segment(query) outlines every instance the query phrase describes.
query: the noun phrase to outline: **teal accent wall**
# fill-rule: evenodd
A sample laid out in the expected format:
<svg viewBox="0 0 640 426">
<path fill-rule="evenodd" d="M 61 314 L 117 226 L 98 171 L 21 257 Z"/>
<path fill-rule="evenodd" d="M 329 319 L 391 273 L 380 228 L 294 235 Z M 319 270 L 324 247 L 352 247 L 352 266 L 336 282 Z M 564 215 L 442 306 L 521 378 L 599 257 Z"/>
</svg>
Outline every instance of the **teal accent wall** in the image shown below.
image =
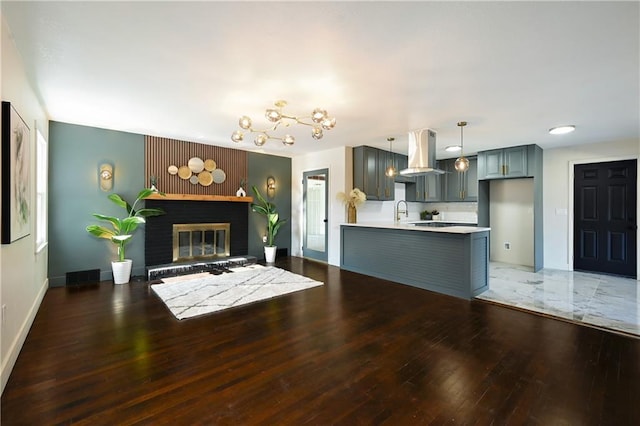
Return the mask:
<svg viewBox="0 0 640 426">
<path fill-rule="evenodd" d="M 275 198 L 267 199 L 275 204 L 280 217 L 289 220 L 280 229 L 275 239 L 278 250 L 287 249 L 287 254 L 291 255 L 291 228 L 292 196 L 291 192 L 292 184 L 291 179 L 292 173 L 291 158 L 248 152 L 248 176 L 247 195 L 255 197 L 251 189 L 254 184 L 264 197 L 266 193 L 267 177 L 274 176 L 276 184 Z M 251 211 L 249 218 L 248 254 L 263 260 L 264 253 L 262 237 L 266 232 L 266 222 L 265 217 Z"/>
<path fill-rule="evenodd" d="M 111 280 L 111 261 L 117 258 L 116 247 L 108 241 L 95 238 L 85 231 L 87 225 L 100 222 L 93 218 L 92 213 L 98 213 L 121 216 L 123 211 L 107 198 L 109 192 L 117 193 L 131 203 L 145 184 L 144 167 L 144 135 L 135 134 L 51 121 L 49 129 L 49 265 L 48 274 L 50 286 L 61 286 L 65 284 L 67 272 L 101 269 L 101 280 Z M 275 203 L 281 216 L 289 220 L 280 230 L 276 238 L 277 247 L 291 253 L 291 158 L 255 153 L 248 153 L 248 178 L 247 193 L 252 196 L 251 186 L 256 185 L 265 196 L 267 177 L 272 176 L 276 179 L 276 195 L 271 201 Z M 262 238 L 266 225 L 264 218 L 256 213 L 249 213 L 249 249 L 247 254 L 263 259 L 263 247 Z M 133 260 L 133 276 L 145 275 L 144 230 L 143 224 L 137 231 L 132 242 L 127 245 L 127 257 Z M 111 191 L 105 192 L 100 189 L 98 179 L 99 166 L 104 163 L 112 164 L 114 172 L 114 184 Z"/>
<path fill-rule="evenodd" d="M 98 239 L 88 234 L 85 229 L 87 225 L 99 222 L 93 218 L 92 213 L 98 213 L 122 216 L 123 211 L 106 197 L 113 191 L 132 203 L 145 184 L 144 169 L 144 136 L 135 134 L 51 121 L 49 129 L 49 252 L 48 273 L 50 286 L 60 286 L 65 284 L 67 272 L 94 269 L 100 269 L 103 281 L 111 279 L 111 261 L 118 258 L 115 245 L 106 240 Z M 144 224 L 136 232 L 132 241 L 127 245 L 127 258 L 133 259 L 133 275 L 144 275 Z M 112 164 L 114 173 L 114 185 L 110 192 L 100 190 L 98 179 L 99 166 L 104 163 Z"/>
</svg>

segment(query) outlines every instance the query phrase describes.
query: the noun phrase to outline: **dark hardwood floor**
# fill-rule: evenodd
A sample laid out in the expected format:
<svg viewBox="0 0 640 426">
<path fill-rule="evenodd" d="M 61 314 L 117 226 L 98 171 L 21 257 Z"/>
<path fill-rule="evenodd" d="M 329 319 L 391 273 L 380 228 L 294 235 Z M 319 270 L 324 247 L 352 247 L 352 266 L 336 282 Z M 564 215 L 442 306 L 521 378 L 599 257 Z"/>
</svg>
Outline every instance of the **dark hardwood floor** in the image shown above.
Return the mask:
<svg viewBox="0 0 640 426">
<path fill-rule="evenodd" d="M 640 425 L 640 340 L 481 302 L 461 300 L 295 258 L 283 258 L 276 266 L 325 282 L 324 286 L 194 319 L 177 321 L 144 281 L 116 287 L 110 283 L 76 289 L 57 288 L 48 290 L 1 399 L 1 425 L 89 424 L 94 425 L 158 424 L 271 425 L 445 424 Z"/>
</svg>

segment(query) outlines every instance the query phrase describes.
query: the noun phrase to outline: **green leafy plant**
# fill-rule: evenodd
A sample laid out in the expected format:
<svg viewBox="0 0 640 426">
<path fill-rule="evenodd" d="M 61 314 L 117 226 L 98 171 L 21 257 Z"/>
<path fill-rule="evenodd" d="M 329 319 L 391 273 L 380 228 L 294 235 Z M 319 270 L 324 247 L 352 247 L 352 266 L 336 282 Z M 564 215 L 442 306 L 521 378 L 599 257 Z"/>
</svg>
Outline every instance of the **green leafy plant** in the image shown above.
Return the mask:
<svg viewBox="0 0 640 426">
<path fill-rule="evenodd" d="M 267 221 L 267 246 L 273 246 L 275 237 L 279 229 L 288 220 L 284 219 L 280 219 L 278 213 L 277 214 L 275 204 L 268 201 L 262 196 L 255 185 L 251 187 L 256 196 L 256 197 L 259 202 L 251 204 L 252 211 L 256 212 L 266 217 Z"/>
<path fill-rule="evenodd" d="M 127 216 L 123 218 L 95 213 L 92 213 L 94 217 L 111 225 L 111 228 L 100 225 L 90 225 L 86 227 L 87 232 L 95 237 L 109 240 L 117 245 L 119 261 L 125 261 L 125 248 L 127 243 L 130 242 L 134 232 L 137 228 L 139 224 L 145 223 L 145 218 L 148 217 L 161 215 L 165 213 L 162 209 L 148 208 L 141 208 L 136 211 L 136 206 L 144 199 L 155 193 L 165 196 L 165 194 L 149 188 L 146 188 L 140 191 L 132 206 L 116 193 L 107 195 L 112 202 L 126 210 Z"/>
<path fill-rule="evenodd" d="M 430 210 L 425 210 L 421 212 L 420 211 L 420 216 L 421 220 L 431 220 L 433 216 L 435 216 L 439 214 L 439 212 L 438 210 L 428 211 Z"/>
</svg>

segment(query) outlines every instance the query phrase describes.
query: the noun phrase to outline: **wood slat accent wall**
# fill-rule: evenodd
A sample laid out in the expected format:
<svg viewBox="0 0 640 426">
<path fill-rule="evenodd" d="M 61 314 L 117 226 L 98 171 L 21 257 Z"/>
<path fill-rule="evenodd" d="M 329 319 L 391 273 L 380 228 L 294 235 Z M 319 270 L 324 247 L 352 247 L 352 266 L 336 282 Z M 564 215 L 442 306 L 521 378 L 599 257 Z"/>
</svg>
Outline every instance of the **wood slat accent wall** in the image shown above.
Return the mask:
<svg viewBox="0 0 640 426">
<path fill-rule="evenodd" d="M 248 156 L 246 151 L 172 139 L 152 136 L 145 136 L 145 166 L 146 186 L 150 187 L 150 176 L 157 176 L 157 188 L 162 192 L 176 194 L 220 195 L 227 196 L 235 196 L 242 178 L 246 183 L 248 174 Z M 192 183 L 168 172 L 168 166 L 173 165 L 179 167 L 187 164 L 191 157 L 198 157 L 203 160 L 212 159 L 216 162 L 216 167 L 223 170 L 226 175 L 226 180 L 220 184 L 213 183 L 208 186 Z"/>
</svg>

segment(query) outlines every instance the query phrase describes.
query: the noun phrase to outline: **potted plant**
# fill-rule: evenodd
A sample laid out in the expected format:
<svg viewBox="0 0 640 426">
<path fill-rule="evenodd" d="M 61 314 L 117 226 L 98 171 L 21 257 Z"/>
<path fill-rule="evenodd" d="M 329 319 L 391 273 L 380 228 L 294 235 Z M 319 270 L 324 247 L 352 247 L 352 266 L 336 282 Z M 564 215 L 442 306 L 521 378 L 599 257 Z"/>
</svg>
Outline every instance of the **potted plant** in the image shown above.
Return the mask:
<svg viewBox="0 0 640 426">
<path fill-rule="evenodd" d="M 264 216 L 267 220 L 267 238 L 266 245 L 264 248 L 265 258 L 267 263 L 273 263 L 275 260 L 277 246 L 274 245 L 274 241 L 279 229 L 286 221 L 286 219 L 281 219 L 276 211 L 276 205 L 266 200 L 260 193 L 255 184 L 252 189 L 256 196 L 258 203 L 251 203 L 251 210 Z"/>
<path fill-rule="evenodd" d="M 423 220 L 431 220 L 432 218 L 432 212 L 428 210 L 423 210 L 425 211 L 420 212 L 420 219 Z"/>
<path fill-rule="evenodd" d="M 164 211 L 160 209 L 144 208 L 136 209 L 139 203 L 144 199 L 155 193 L 160 193 L 156 190 L 146 188 L 140 191 L 132 206 L 116 193 L 108 194 L 108 198 L 117 205 L 124 208 L 128 215 L 122 218 L 95 213 L 92 213 L 94 217 L 111 225 L 111 228 L 100 225 L 90 225 L 86 227 L 87 232 L 96 237 L 109 240 L 117 246 L 118 254 L 118 261 L 112 261 L 112 269 L 115 284 L 124 284 L 129 282 L 132 264 L 132 259 L 126 259 L 125 252 L 126 245 L 131 241 L 133 235 L 139 224 L 144 223 L 146 217 L 162 215 Z"/>
</svg>

